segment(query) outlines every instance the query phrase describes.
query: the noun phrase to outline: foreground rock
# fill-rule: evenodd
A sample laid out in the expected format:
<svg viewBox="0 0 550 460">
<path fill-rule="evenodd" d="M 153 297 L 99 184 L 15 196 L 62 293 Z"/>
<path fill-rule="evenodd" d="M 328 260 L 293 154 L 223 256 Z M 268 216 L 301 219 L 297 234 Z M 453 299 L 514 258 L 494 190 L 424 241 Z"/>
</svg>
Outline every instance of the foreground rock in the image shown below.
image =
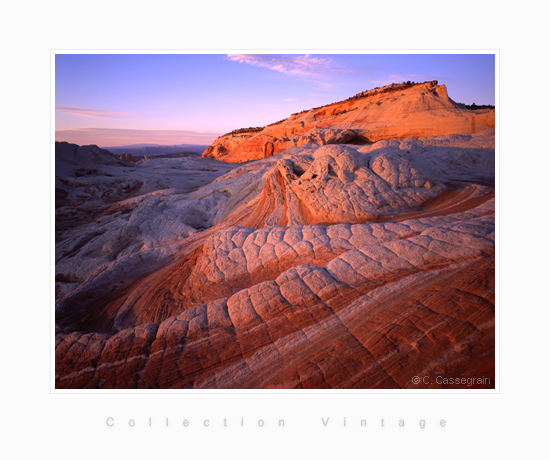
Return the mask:
<svg viewBox="0 0 550 460">
<path fill-rule="evenodd" d="M 495 110 L 490 108 L 473 110 L 455 102 L 449 98 L 445 85 L 438 85 L 436 81 L 422 83 L 392 85 L 363 92 L 347 100 L 293 114 L 285 120 L 269 125 L 264 128 L 240 129 L 220 137 L 203 153 L 204 157 L 216 158 L 228 162 L 240 162 L 270 157 L 290 148 L 311 144 L 319 145 L 336 144 L 360 144 L 371 143 L 383 140 L 427 137 L 452 134 L 471 134 L 495 127 Z"/>
<path fill-rule="evenodd" d="M 56 249 L 56 388 L 416 388 L 411 377 L 428 374 L 435 388 L 437 376 L 487 379 L 473 388 L 494 388 L 494 132 L 488 131 L 479 134 L 385 141 L 369 145 L 309 145 L 287 150 L 274 157 L 236 167 L 204 159 L 193 159 L 195 169 L 208 164 L 211 182 L 193 191 L 174 187 L 133 196 L 105 205 L 119 210 L 60 232 Z M 139 163 L 135 173 L 151 182 L 167 171 Z M 181 184 L 186 175 L 196 175 L 185 158 L 180 164 Z M 102 184 L 119 181 L 117 175 L 97 176 Z"/>
<path fill-rule="evenodd" d="M 301 229 L 320 232 L 312 241 L 325 239 L 329 252 L 340 255 L 321 267 L 294 260 L 295 266 L 277 273 L 282 267 L 274 254 L 270 273 L 261 269 L 262 261 L 238 273 L 231 262 L 242 247 L 213 252 L 197 265 L 198 274 L 210 264 L 225 267 L 210 274 L 202 288 L 210 295 L 212 286 L 227 296 L 192 307 L 159 322 L 144 322 L 116 333 L 61 332 L 57 334 L 57 387 L 80 388 L 413 388 L 412 379 L 416 375 L 494 378 L 494 240 L 493 201 L 485 206 L 465 214 L 396 224 L 359 224 L 358 230 L 345 226 L 334 230 L 332 239 L 321 228 Z M 262 236 L 252 231 L 243 243 L 258 246 L 263 253 L 270 243 L 255 245 Z M 367 244 L 373 232 L 396 238 L 381 244 Z M 170 284 L 164 288 L 173 293 L 172 301 L 181 302 Z M 400 230 L 411 236 L 401 239 L 393 230 Z M 154 308 L 154 295 L 144 301 Z M 311 251 L 311 262 L 321 262 Z M 136 324 L 151 319 L 135 317 Z M 237 236 L 241 229 L 227 231 Z M 293 233 L 292 227 L 280 238 Z"/>
</svg>

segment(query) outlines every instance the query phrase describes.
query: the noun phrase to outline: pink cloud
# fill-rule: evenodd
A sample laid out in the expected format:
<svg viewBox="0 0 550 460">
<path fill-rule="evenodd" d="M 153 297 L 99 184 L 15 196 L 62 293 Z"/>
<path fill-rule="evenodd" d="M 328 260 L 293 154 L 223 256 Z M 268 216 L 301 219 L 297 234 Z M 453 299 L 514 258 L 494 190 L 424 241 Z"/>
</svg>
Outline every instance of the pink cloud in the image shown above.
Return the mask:
<svg viewBox="0 0 550 460">
<path fill-rule="evenodd" d="M 67 114 L 77 116 L 89 118 L 119 118 L 124 117 L 133 116 L 133 114 L 124 112 L 111 111 L 107 110 L 93 109 L 79 107 L 60 105 L 56 105 L 55 109 Z"/>
<path fill-rule="evenodd" d="M 172 145 L 186 143 L 209 145 L 218 137 L 225 133 L 190 131 L 192 130 L 150 130 L 130 129 L 108 128 L 72 128 L 68 129 L 56 129 L 55 134 L 56 141 L 65 141 L 82 145 L 95 144 L 101 147 L 124 145 L 138 143 L 155 143 L 165 145 Z"/>
<path fill-rule="evenodd" d="M 228 54 L 227 58 L 233 61 L 246 64 L 270 69 L 283 74 L 302 78 L 326 87 L 333 87 L 333 85 L 323 80 L 334 74 L 352 73 L 356 70 L 344 66 L 330 57 L 325 56 L 303 55 L 296 55 L 292 54 L 286 55 L 264 54 Z"/>
</svg>

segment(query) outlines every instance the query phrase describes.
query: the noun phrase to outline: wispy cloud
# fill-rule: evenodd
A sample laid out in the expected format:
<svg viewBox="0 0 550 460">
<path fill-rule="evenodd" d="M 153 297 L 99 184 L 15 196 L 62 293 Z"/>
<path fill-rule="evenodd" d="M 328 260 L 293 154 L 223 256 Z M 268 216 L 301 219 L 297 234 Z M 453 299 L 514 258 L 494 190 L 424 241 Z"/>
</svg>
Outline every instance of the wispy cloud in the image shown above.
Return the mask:
<svg viewBox="0 0 550 460">
<path fill-rule="evenodd" d="M 299 101 L 299 99 L 297 98 L 286 98 L 282 100 L 285 102 L 292 102 Z"/>
<path fill-rule="evenodd" d="M 56 141 L 65 141 L 75 143 L 80 145 L 91 144 L 95 144 L 102 147 L 124 145 L 143 142 L 170 145 L 174 145 L 183 143 L 210 144 L 218 137 L 225 133 L 209 132 L 203 132 L 188 130 L 152 130 L 130 129 L 106 128 L 70 128 L 66 129 L 56 129 L 55 133 Z"/>
<path fill-rule="evenodd" d="M 304 55 L 248 54 L 228 54 L 227 58 L 233 61 L 259 67 L 267 68 L 286 75 L 292 76 L 311 81 L 326 87 L 333 87 L 326 80 L 337 74 L 345 74 L 354 73 L 355 69 L 347 67 L 336 61 L 332 57 L 319 55 Z"/>
<path fill-rule="evenodd" d="M 76 116 L 84 117 L 89 118 L 121 118 L 131 116 L 136 116 L 134 114 L 123 112 L 95 109 L 61 105 L 56 105 L 55 108 L 60 112 Z"/>
</svg>

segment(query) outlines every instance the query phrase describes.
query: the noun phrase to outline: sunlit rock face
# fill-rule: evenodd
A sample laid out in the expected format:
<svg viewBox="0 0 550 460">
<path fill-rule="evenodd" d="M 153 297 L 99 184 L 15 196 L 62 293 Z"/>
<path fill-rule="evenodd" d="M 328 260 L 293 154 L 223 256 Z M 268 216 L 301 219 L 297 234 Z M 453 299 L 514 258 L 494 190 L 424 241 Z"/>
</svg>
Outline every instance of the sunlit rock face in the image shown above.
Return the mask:
<svg viewBox="0 0 550 460">
<path fill-rule="evenodd" d="M 487 378 L 479 388 L 494 388 L 494 255 L 495 251 L 494 130 L 479 133 L 385 140 L 366 145 L 308 144 L 282 151 L 261 160 L 239 165 L 203 158 L 150 160 L 129 164 L 109 156 L 87 160 L 96 173 L 75 178 L 74 170 L 62 169 L 57 177 L 56 254 L 56 388 L 414 388 L 445 387 L 440 383 L 413 385 L 412 377 L 419 375 L 473 378 Z M 66 156 L 67 146 L 60 146 L 60 156 Z"/>
<path fill-rule="evenodd" d="M 284 120 L 267 126 L 260 131 L 254 130 L 238 130 L 220 137 L 202 154 L 206 157 L 215 158 L 228 162 L 241 162 L 269 157 L 294 147 L 298 147 L 308 144 L 322 145 L 333 144 L 362 144 L 394 139 L 402 140 L 408 137 L 418 138 L 454 134 L 471 134 L 495 127 L 495 109 L 470 110 L 450 99 L 445 85 L 438 85 L 436 80 L 412 85 L 392 85 L 368 91 L 347 100 L 295 114 Z"/>
</svg>

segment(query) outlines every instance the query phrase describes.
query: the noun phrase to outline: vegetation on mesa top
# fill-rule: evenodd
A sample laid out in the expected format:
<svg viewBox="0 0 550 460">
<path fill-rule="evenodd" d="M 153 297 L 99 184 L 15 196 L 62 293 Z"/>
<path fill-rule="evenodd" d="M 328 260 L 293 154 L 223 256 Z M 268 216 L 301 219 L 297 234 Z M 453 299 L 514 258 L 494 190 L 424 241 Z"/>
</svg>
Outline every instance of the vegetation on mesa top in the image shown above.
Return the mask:
<svg viewBox="0 0 550 460">
<path fill-rule="evenodd" d="M 471 110 L 490 109 L 495 109 L 495 106 L 493 105 L 477 105 L 474 103 L 470 104 L 472 105 L 460 104 L 459 102 L 459 106 Z"/>
<path fill-rule="evenodd" d="M 248 128 L 242 128 L 234 130 L 228 133 L 224 134 L 224 136 L 237 134 L 253 132 L 258 132 L 262 131 L 265 127 L 250 127 Z"/>
<path fill-rule="evenodd" d="M 388 93 L 406 89 L 413 86 L 430 83 L 435 87 L 438 83 L 437 79 L 432 81 L 422 82 L 418 83 L 413 81 L 408 81 L 400 83 L 395 83 L 382 87 L 377 87 L 370 90 L 366 90 L 348 98 L 343 101 L 339 101 L 308 109 L 291 114 L 292 117 L 311 111 L 316 110 L 349 101 L 370 97 L 376 94 Z M 289 117 L 267 125 L 263 127 L 253 127 L 237 129 L 226 134 L 223 136 L 246 133 L 251 133 L 260 132 L 267 127 L 276 125 L 288 120 Z M 460 107 L 471 110 L 488 109 L 495 109 L 495 105 L 477 105 L 473 103 L 469 105 L 458 103 Z M 349 112 L 345 110 L 335 115 L 339 115 Z M 357 109 L 357 107 L 356 108 L 348 110 L 350 111 Z"/>
<path fill-rule="evenodd" d="M 234 130 L 228 133 L 224 134 L 224 136 L 237 134 L 248 133 L 258 132 L 262 131 L 265 127 L 272 126 L 282 123 L 287 120 L 289 119 L 287 118 L 275 122 L 267 125 L 263 127 L 256 127 L 242 128 Z"/>
</svg>

